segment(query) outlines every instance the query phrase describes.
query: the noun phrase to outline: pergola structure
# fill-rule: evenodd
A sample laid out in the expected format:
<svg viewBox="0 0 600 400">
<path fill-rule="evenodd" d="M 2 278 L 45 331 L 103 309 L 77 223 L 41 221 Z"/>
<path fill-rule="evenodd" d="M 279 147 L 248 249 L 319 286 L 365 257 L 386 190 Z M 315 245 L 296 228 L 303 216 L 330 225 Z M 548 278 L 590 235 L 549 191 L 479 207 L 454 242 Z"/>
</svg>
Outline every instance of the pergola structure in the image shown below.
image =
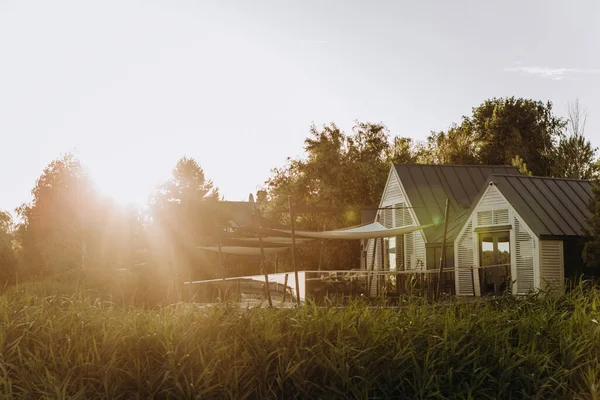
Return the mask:
<svg viewBox="0 0 600 400">
<path fill-rule="evenodd" d="M 374 239 L 398 236 L 426 228 L 430 226 L 414 226 L 398 228 L 387 228 L 377 221 L 347 228 L 324 231 L 296 231 L 292 225 L 291 229 L 274 229 L 264 228 L 257 224 L 252 224 L 236 228 L 239 233 L 252 234 L 258 237 L 237 237 L 231 233 L 208 238 L 206 242 L 212 242 L 212 245 L 198 246 L 200 250 L 218 252 L 220 266 L 223 271 L 222 260 L 222 254 L 230 254 L 256 256 L 262 257 L 261 268 L 265 278 L 264 290 L 270 306 L 272 306 L 272 302 L 270 290 L 269 277 L 266 267 L 266 256 L 270 254 L 277 254 L 292 250 L 292 259 L 294 271 L 296 290 L 299 284 L 298 271 L 296 267 L 295 252 L 296 245 L 318 239 L 325 240 L 351 240 Z M 226 279 L 223 272 L 222 284 L 226 285 Z M 300 297 L 297 292 L 296 301 L 300 303 Z M 286 293 L 287 280 L 283 289 Z"/>
</svg>

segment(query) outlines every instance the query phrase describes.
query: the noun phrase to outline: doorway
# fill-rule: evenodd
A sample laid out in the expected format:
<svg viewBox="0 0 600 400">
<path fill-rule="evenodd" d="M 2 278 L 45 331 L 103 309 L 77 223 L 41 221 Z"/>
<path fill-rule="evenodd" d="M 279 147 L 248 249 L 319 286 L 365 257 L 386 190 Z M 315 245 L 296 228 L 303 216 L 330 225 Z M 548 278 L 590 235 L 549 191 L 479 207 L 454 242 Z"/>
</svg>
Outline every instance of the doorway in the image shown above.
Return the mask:
<svg viewBox="0 0 600 400">
<path fill-rule="evenodd" d="M 503 231 L 499 232 L 494 232 L 480 233 L 479 237 L 480 265 L 479 275 L 480 279 L 480 288 L 482 296 L 500 294 L 510 289 L 511 278 L 510 235 L 509 231 Z"/>
</svg>

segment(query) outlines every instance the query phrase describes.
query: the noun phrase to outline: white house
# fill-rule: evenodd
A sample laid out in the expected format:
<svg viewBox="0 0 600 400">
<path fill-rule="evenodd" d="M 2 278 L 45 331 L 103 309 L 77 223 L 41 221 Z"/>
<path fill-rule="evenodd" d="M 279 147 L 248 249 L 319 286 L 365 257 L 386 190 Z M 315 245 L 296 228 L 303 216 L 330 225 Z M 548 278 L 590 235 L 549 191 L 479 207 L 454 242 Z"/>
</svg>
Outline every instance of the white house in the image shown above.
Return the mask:
<svg viewBox="0 0 600 400">
<path fill-rule="evenodd" d="M 468 166 L 448 165 L 396 164 L 391 167 L 375 219 L 380 221 L 386 228 L 435 224 L 435 226 L 398 237 L 382 239 L 373 239 L 364 244 L 363 268 L 370 270 L 420 270 L 438 268 L 441 252 L 444 210 L 446 199 L 450 201 L 449 224 L 447 238 L 446 257 L 447 261 L 446 268 L 454 269 L 454 240 L 467 217 L 470 208 L 488 178 L 494 174 L 520 174 L 516 168 L 508 166 Z M 455 283 L 451 280 L 448 284 L 453 288 Z"/>
<path fill-rule="evenodd" d="M 587 232 L 587 220 L 591 213 L 588 206 L 592 198 L 591 181 L 534 177 L 519 175 L 491 175 L 483 186 L 454 242 L 456 289 L 456 294 L 480 296 L 510 288 L 513 294 L 525 294 L 531 291 L 550 288 L 557 292 L 563 292 L 565 276 L 574 275 L 582 266 L 582 251 Z"/>
</svg>

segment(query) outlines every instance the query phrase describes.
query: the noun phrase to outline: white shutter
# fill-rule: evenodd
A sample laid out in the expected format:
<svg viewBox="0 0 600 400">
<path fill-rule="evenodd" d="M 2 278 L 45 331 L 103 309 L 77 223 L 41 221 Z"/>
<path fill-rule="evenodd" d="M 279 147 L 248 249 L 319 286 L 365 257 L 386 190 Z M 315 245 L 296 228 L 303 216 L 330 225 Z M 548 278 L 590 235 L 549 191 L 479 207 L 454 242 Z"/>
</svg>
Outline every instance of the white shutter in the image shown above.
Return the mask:
<svg viewBox="0 0 600 400">
<path fill-rule="evenodd" d="M 403 214 L 404 226 L 408 226 L 413 225 L 413 221 L 411 216 L 410 211 L 408 208 L 404 208 L 403 210 Z"/>
<path fill-rule="evenodd" d="M 409 233 L 405 235 L 405 260 L 406 258 L 405 265 L 405 269 L 407 270 L 411 270 L 415 268 L 414 255 L 414 237 L 413 233 Z"/>
<path fill-rule="evenodd" d="M 458 239 L 457 252 L 457 261 L 455 269 L 456 281 L 457 286 L 456 293 L 459 295 L 474 295 L 473 278 L 473 271 L 472 269 L 474 265 L 472 221 L 469 221 L 464 232 Z"/>
<path fill-rule="evenodd" d="M 564 280 L 564 267 L 563 242 L 556 240 L 545 240 L 540 241 L 541 259 L 541 285 L 543 289 L 553 291 L 559 294 L 563 294 Z"/>
<path fill-rule="evenodd" d="M 493 214 L 492 210 L 488 210 L 484 211 L 478 211 L 477 214 L 477 225 L 480 226 L 485 226 L 492 225 L 493 221 Z"/>
<path fill-rule="evenodd" d="M 496 209 L 494 210 L 493 211 L 493 224 L 496 225 L 507 225 L 510 223 L 509 220 L 509 213 L 508 209 Z"/>
<path fill-rule="evenodd" d="M 526 294 L 534 289 L 534 275 L 533 260 L 534 256 L 533 239 L 529 233 L 525 229 L 522 225 L 519 219 L 514 217 L 516 265 L 516 294 Z"/>
<path fill-rule="evenodd" d="M 394 227 L 400 227 L 412 225 L 412 221 L 409 210 L 405 202 L 400 203 L 394 204 Z"/>
<path fill-rule="evenodd" d="M 378 276 L 377 278 L 376 272 L 381 269 L 381 239 L 370 239 L 367 249 L 367 265 L 366 267 L 367 271 L 371 272 L 372 264 L 374 255 L 372 254 L 376 249 L 375 259 L 375 263 L 373 267 L 373 273 L 366 274 L 370 282 L 369 289 L 369 296 L 377 296 Z M 375 240 L 377 240 L 377 247 L 375 250 Z"/>
<path fill-rule="evenodd" d="M 477 226 L 507 225 L 509 224 L 509 213 L 508 209 L 496 209 L 492 210 L 478 211 L 477 214 Z"/>
<path fill-rule="evenodd" d="M 368 242 L 367 247 L 366 266 L 366 270 L 371 270 L 371 266 L 373 258 L 374 239 L 369 239 Z"/>
<path fill-rule="evenodd" d="M 386 207 L 383 211 L 383 220 L 382 225 L 384 225 L 384 227 L 389 229 L 393 227 L 393 210 L 390 205 L 390 207 Z"/>
<path fill-rule="evenodd" d="M 426 268 L 426 256 L 425 243 L 423 237 L 418 230 L 412 233 L 414 236 L 413 241 L 414 245 L 415 259 L 415 268 L 425 270 Z"/>
</svg>

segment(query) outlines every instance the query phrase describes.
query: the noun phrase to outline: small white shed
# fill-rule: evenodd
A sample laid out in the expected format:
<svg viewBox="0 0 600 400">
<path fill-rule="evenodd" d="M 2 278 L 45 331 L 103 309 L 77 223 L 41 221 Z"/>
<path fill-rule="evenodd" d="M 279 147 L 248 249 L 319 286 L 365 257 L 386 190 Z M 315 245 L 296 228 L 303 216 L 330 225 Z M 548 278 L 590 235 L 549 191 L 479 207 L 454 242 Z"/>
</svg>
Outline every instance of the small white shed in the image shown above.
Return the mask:
<svg viewBox="0 0 600 400">
<path fill-rule="evenodd" d="M 565 270 L 565 257 L 572 268 L 582 264 L 581 253 L 587 233 L 587 220 L 591 213 L 588 206 L 592 198 L 591 181 L 580 180 L 532 177 L 520 175 L 492 175 L 483 187 L 454 243 L 456 290 L 457 295 L 479 296 L 502 291 L 508 288 L 515 294 L 523 294 L 542 289 L 549 289 L 559 293 L 564 290 Z"/>
</svg>

